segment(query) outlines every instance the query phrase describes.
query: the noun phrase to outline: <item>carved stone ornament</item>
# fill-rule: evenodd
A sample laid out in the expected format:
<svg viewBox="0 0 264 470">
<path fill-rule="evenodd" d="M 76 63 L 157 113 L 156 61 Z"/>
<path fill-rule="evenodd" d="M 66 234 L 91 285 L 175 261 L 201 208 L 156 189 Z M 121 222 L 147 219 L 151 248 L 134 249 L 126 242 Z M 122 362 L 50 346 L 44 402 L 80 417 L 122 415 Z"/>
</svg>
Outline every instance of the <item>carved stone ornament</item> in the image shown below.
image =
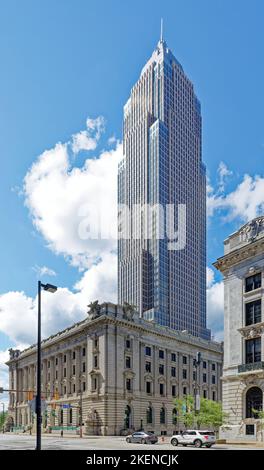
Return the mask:
<svg viewBox="0 0 264 470">
<path fill-rule="evenodd" d="M 88 306 L 89 310 L 88 312 L 88 316 L 90 320 L 94 319 L 100 316 L 101 309 L 101 305 L 100 305 L 98 300 L 97 300 L 93 302 L 91 302 Z"/>
<path fill-rule="evenodd" d="M 250 339 L 261 335 L 264 333 L 264 323 L 261 324 L 257 326 L 253 326 L 253 324 L 249 329 L 248 327 L 242 328 L 238 330 L 244 338 Z"/>
<path fill-rule="evenodd" d="M 240 234 L 241 235 L 243 240 L 246 241 L 253 241 L 258 235 L 260 231 L 263 231 L 264 227 L 264 217 L 260 217 L 256 219 L 255 219 L 247 224 L 246 226 L 241 229 Z"/>
<path fill-rule="evenodd" d="M 136 308 L 135 306 L 128 303 L 129 302 L 124 302 L 123 307 L 124 318 L 127 320 L 132 321 L 136 310 Z"/>
</svg>

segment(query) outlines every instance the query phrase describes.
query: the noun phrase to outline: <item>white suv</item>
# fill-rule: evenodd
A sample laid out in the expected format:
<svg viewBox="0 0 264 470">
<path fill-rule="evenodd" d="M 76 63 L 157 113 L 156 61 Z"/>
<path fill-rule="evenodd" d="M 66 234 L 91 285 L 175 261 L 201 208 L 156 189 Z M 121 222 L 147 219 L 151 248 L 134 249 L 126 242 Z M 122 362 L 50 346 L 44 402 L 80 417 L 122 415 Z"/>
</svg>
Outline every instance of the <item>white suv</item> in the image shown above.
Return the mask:
<svg viewBox="0 0 264 470">
<path fill-rule="evenodd" d="M 216 442 L 215 433 L 211 431 L 203 430 L 188 430 L 181 433 L 179 433 L 172 436 L 171 441 L 170 441 L 173 446 L 178 446 L 176 445 L 180 444 L 184 446 L 190 445 L 194 445 L 195 447 L 199 448 L 203 446 L 210 448 Z"/>
</svg>

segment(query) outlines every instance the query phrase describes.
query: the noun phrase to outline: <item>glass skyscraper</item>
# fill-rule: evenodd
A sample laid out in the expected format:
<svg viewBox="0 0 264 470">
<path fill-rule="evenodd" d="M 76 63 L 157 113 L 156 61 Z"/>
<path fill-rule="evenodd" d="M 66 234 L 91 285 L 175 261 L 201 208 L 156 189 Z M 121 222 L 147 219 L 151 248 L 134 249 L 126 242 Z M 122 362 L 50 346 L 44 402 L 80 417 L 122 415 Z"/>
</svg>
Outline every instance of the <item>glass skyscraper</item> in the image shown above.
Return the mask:
<svg viewBox="0 0 264 470">
<path fill-rule="evenodd" d="M 206 170 L 202 162 L 201 121 L 200 103 L 195 94 L 193 85 L 184 72 L 182 67 L 161 37 L 150 59 L 145 65 L 137 82 L 133 87 L 129 98 L 124 107 L 123 138 L 123 159 L 119 165 L 118 178 L 118 199 L 119 207 L 127 207 L 130 211 L 119 210 L 118 231 L 123 234 L 125 226 L 131 229 L 129 237 L 120 236 L 118 243 L 118 303 L 127 302 L 136 306 L 141 315 L 162 325 L 189 333 L 210 340 L 210 331 L 206 327 Z M 174 230 L 181 225 L 182 229 L 178 237 L 178 249 L 169 249 L 170 238 L 166 230 L 162 230 L 162 220 L 165 227 L 173 225 Z M 139 208 L 148 206 L 152 208 L 162 207 L 164 211 L 161 216 L 160 209 L 144 212 Z M 166 212 L 168 205 L 175 207 L 174 221 Z M 132 233 L 136 232 L 137 236 L 133 238 Z M 148 235 L 143 231 L 146 226 Z"/>
</svg>

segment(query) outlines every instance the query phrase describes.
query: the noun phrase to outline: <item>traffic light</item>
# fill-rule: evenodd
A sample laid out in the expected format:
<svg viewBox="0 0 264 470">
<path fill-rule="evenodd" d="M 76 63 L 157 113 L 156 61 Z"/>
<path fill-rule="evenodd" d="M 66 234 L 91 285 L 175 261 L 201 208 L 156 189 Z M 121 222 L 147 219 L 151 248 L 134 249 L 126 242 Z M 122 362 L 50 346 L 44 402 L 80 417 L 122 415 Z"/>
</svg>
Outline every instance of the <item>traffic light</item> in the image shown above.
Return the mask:
<svg viewBox="0 0 264 470">
<path fill-rule="evenodd" d="M 29 401 L 33 400 L 34 396 L 34 392 L 33 391 L 29 391 L 28 393 L 27 391 L 27 401 Z"/>
<path fill-rule="evenodd" d="M 4 390 L 1 386 L 0 389 L 0 393 L 4 393 Z"/>
</svg>

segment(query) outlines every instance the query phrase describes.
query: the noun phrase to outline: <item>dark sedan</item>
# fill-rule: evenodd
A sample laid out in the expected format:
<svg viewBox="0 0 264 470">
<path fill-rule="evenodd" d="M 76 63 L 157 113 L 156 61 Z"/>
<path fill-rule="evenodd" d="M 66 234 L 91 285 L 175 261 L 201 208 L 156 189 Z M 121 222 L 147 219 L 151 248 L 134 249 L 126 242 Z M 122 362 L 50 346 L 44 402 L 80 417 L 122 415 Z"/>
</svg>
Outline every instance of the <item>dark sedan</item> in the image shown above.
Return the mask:
<svg viewBox="0 0 264 470">
<path fill-rule="evenodd" d="M 140 432 L 135 432 L 132 434 L 127 436 L 126 438 L 126 442 L 129 443 L 133 443 L 150 444 L 154 444 L 158 442 L 158 438 L 155 434 L 142 431 L 138 431 Z"/>
</svg>

